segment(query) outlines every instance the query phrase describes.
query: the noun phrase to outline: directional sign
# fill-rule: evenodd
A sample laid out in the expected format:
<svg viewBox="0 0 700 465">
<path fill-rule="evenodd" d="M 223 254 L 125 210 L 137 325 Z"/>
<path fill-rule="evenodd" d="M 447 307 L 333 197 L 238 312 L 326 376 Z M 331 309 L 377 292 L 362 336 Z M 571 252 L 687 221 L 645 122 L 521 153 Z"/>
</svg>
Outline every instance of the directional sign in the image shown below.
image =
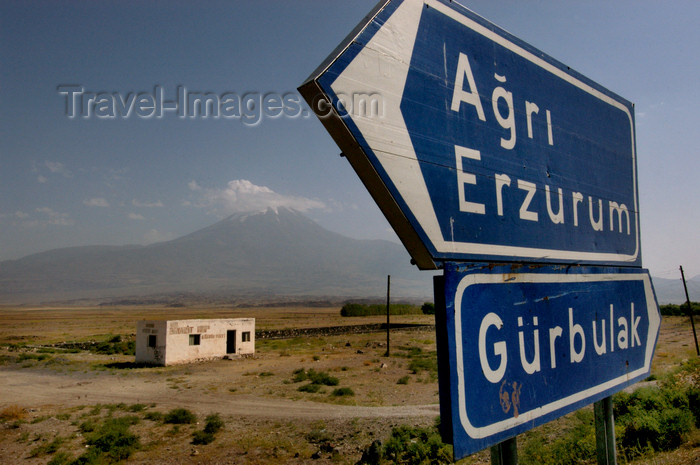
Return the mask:
<svg viewBox="0 0 700 465">
<path fill-rule="evenodd" d="M 660 325 L 660 315 L 649 275 L 646 270 L 632 268 L 548 266 L 469 266 L 446 263 L 445 270 L 446 341 L 439 341 L 439 365 L 441 418 L 451 425 L 451 437 L 457 459 L 502 441 L 517 434 L 608 396 L 648 376 Z"/>
<path fill-rule="evenodd" d="M 633 105 L 454 2 L 443 0 L 391 0 L 380 3 L 299 89 L 355 169 L 420 268 L 439 268 L 444 261 L 465 260 L 641 266 Z"/>
</svg>

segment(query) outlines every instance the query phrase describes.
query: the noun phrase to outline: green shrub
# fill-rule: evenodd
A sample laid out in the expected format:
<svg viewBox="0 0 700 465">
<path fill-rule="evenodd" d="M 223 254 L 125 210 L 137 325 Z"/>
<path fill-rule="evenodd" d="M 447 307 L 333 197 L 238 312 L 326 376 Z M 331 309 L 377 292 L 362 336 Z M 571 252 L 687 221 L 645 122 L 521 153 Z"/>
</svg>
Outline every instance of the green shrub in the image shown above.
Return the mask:
<svg viewBox="0 0 700 465">
<path fill-rule="evenodd" d="M 335 377 L 331 376 L 325 372 L 317 372 L 312 369 L 308 373 L 308 377 L 313 384 L 317 384 L 329 386 L 335 386 L 339 384 L 339 379 Z"/>
<path fill-rule="evenodd" d="M 215 440 L 214 434 L 203 431 L 195 431 L 192 436 L 193 438 L 191 443 L 195 445 L 206 445 L 211 443 Z"/>
<path fill-rule="evenodd" d="M 307 384 L 300 387 L 296 389 L 300 392 L 315 393 L 317 393 L 321 389 L 321 385 L 312 383 L 311 384 Z"/>
<path fill-rule="evenodd" d="M 407 385 L 409 382 L 409 376 L 402 376 L 397 382 L 397 384 L 402 385 Z"/>
<path fill-rule="evenodd" d="M 383 447 L 379 442 L 375 442 L 363 451 L 362 457 L 358 463 L 370 465 L 389 464 L 404 464 L 408 465 L 429 464 L 439 465 L 452 463 L 452 447 L 443 443 L 437 428 L 417 428 L 406 426 L 400 426 L 392 429 L 391 436 Z"/>
<path fill-rule="evenodd" d="M 208 433 L 214 434 L 224 427 L 224 423 L 218 414 L 211 414 L 206 417 L 204 431 Z"/>
<path fill-rule="evenodd" d="M 685 436 L 693 429 L 697 420 L 691 407 L 691 398 L 696 402 L 694 386 L 686 386 L 675 381 L 673 374 L 667 379 L 660 383 L 659 387 L 647 386 L 639 388 L 631 394 L 623 393 L 617 394 L 614 398 L 614 411 L 617 423 L 622 429 L 619 440 L 627 455 L 631 457 L 649 449 L 657 451 L 666 451 L 674 449 L 681 445 Z"/>
<path fill-rule="evenodd" d="M 167 413 L 164 418 L 164 422 L 170 424 L 190 424 L 196 422 L 196 416 L 190 411 L 186 409 L 182 408 L 176 408 Z"/>
<path fill-rule="evenodd" d="M 433 303 L 427 302 L 422 305 L 421 310 L 423 314 L 434 315 L 435 313 L 435 306 Z"/>
<path fill-rule="evenodd" d="M 324 385 L 329 386 L 335 386 L 339 384 L 339 379 L 332 376 L 325 372 L 317 372 L 312 369 L 306 371 L 302 368 L 294 371 L 292 381 L 296 383 L 308 380 L 310 380 L 312 384 Z"/>
<path fill-rule="evenodd" d="M 193 434 L 192 444 L 199 445 L 205 445 L 215 441 L 215 435 L 219 430 L 223 428 L 224 424 L 218 414 L 212 414 L 206 417 L 204 430 L 200 431 L 195 431 Z"/>
<path fill-rule="evenodd" d="M 350 397 L 355 395 L 353 390 L 350 388 L 346 387 L 342 387 L 342 388 L 333 389 L 332 396 L 337 397 L 346 397 L 346 396 Z"/>
<path fill-rule="evenodd" d="M 681 305 L 669 304 L 660 306 L 660 313 L 664 316 L 688 316 L 688 310 L 687 303 Z M 691 308 L 694 315 L 700 315 L 700 302 L 691 302 Z"/>
</svg>

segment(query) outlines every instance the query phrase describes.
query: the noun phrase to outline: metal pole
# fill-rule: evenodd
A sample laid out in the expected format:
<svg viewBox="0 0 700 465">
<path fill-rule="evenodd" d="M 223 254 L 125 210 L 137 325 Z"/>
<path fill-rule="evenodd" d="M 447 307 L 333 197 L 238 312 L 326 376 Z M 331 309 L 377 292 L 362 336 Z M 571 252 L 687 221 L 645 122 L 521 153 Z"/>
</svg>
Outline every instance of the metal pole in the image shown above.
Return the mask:
<svg viewBox="0 0 700 465">
<path fill-rule="evenodd" d="M 594 403 L 595 428 L 598 465 L 616 465 L 616 449 L 613 412 L 612 397 L 607 397 Z"/>
<path fill-rule="evenodd" d="M 700 356 L 700 348 L 698 345 L 698 340 L 694 323 L 694 320 L 692 308 L 690 301 L 683 269 L 680 265 L 680 270 L 685 291 L 686 301 L 688 308 L 688 312 L 690 319 L 694 337 L 696 350 L 697 355 Z"/>
<path fill-rule="evenodd" d="M 491 447 L 490 451 L 491 453 L 491 465 L 518 465 L 517 450 L 517 437 L 513 437 Z"/>
<path fill-rule="evenodd" d="M 387 277 L 387 293 L 386 314 L 387 320 L 386 324 L 387 336 L 387 345 L 386 356 L 389 357 L 390 355 L 390 274 Z"/>
</svg>

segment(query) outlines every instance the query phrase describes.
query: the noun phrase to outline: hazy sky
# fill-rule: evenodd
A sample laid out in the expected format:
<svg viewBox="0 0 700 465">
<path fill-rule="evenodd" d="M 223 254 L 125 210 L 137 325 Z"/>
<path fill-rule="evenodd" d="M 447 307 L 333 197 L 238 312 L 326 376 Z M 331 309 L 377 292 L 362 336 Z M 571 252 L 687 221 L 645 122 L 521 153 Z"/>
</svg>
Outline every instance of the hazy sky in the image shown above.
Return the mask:
<svg viewBox="0 0 700 465">
<path fill-rule="evenodd" d="M 158 114 L 148 105 L 148 97 L 173 103 L 181 92 L 237 96 L 254 100 L 264 95 L 301 102 L 295 90 L 374 5 L 375 1 L 119 1 L 7 1 L 0 3 L 0 261 L 54 248 L 77 245 L 147 243 L 174 238 L 208 225 L 233 212 L 282 205 L 300 209 L 327 228 L 357 238 L 398 239 L 320 122 L 299 103 L 295 114 L 235 116 L 235 108 L 217 118 L 181 118 L 175 109 Z M 635 104 L 643 263 L 656 276 L 676 278 L 681 264 L 689 277 L 700 274 L 700 200 L 698 150 L 700 146 L 700 60 L 699 2 L 693 1 L 462 1 L 465 6 Z M 116 95 L 111 106 L 87 104 L 75 90 Z M 138 93 L 147 99 L 138 107 Z"/>
</svg>

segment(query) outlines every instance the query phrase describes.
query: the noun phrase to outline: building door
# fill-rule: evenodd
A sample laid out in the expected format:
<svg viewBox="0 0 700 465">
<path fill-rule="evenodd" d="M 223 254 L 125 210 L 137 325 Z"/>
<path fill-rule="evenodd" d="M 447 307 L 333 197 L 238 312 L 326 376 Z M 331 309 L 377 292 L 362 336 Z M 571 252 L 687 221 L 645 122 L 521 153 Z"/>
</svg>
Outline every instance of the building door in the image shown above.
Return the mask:
<svg viewBox="0 0 700 465">
<path fill-rule="evenodd" d="M 236 352 L 236 330 L 227 330 L 226 353 L 229 354 L 235 354 Z"/>
</svg>

